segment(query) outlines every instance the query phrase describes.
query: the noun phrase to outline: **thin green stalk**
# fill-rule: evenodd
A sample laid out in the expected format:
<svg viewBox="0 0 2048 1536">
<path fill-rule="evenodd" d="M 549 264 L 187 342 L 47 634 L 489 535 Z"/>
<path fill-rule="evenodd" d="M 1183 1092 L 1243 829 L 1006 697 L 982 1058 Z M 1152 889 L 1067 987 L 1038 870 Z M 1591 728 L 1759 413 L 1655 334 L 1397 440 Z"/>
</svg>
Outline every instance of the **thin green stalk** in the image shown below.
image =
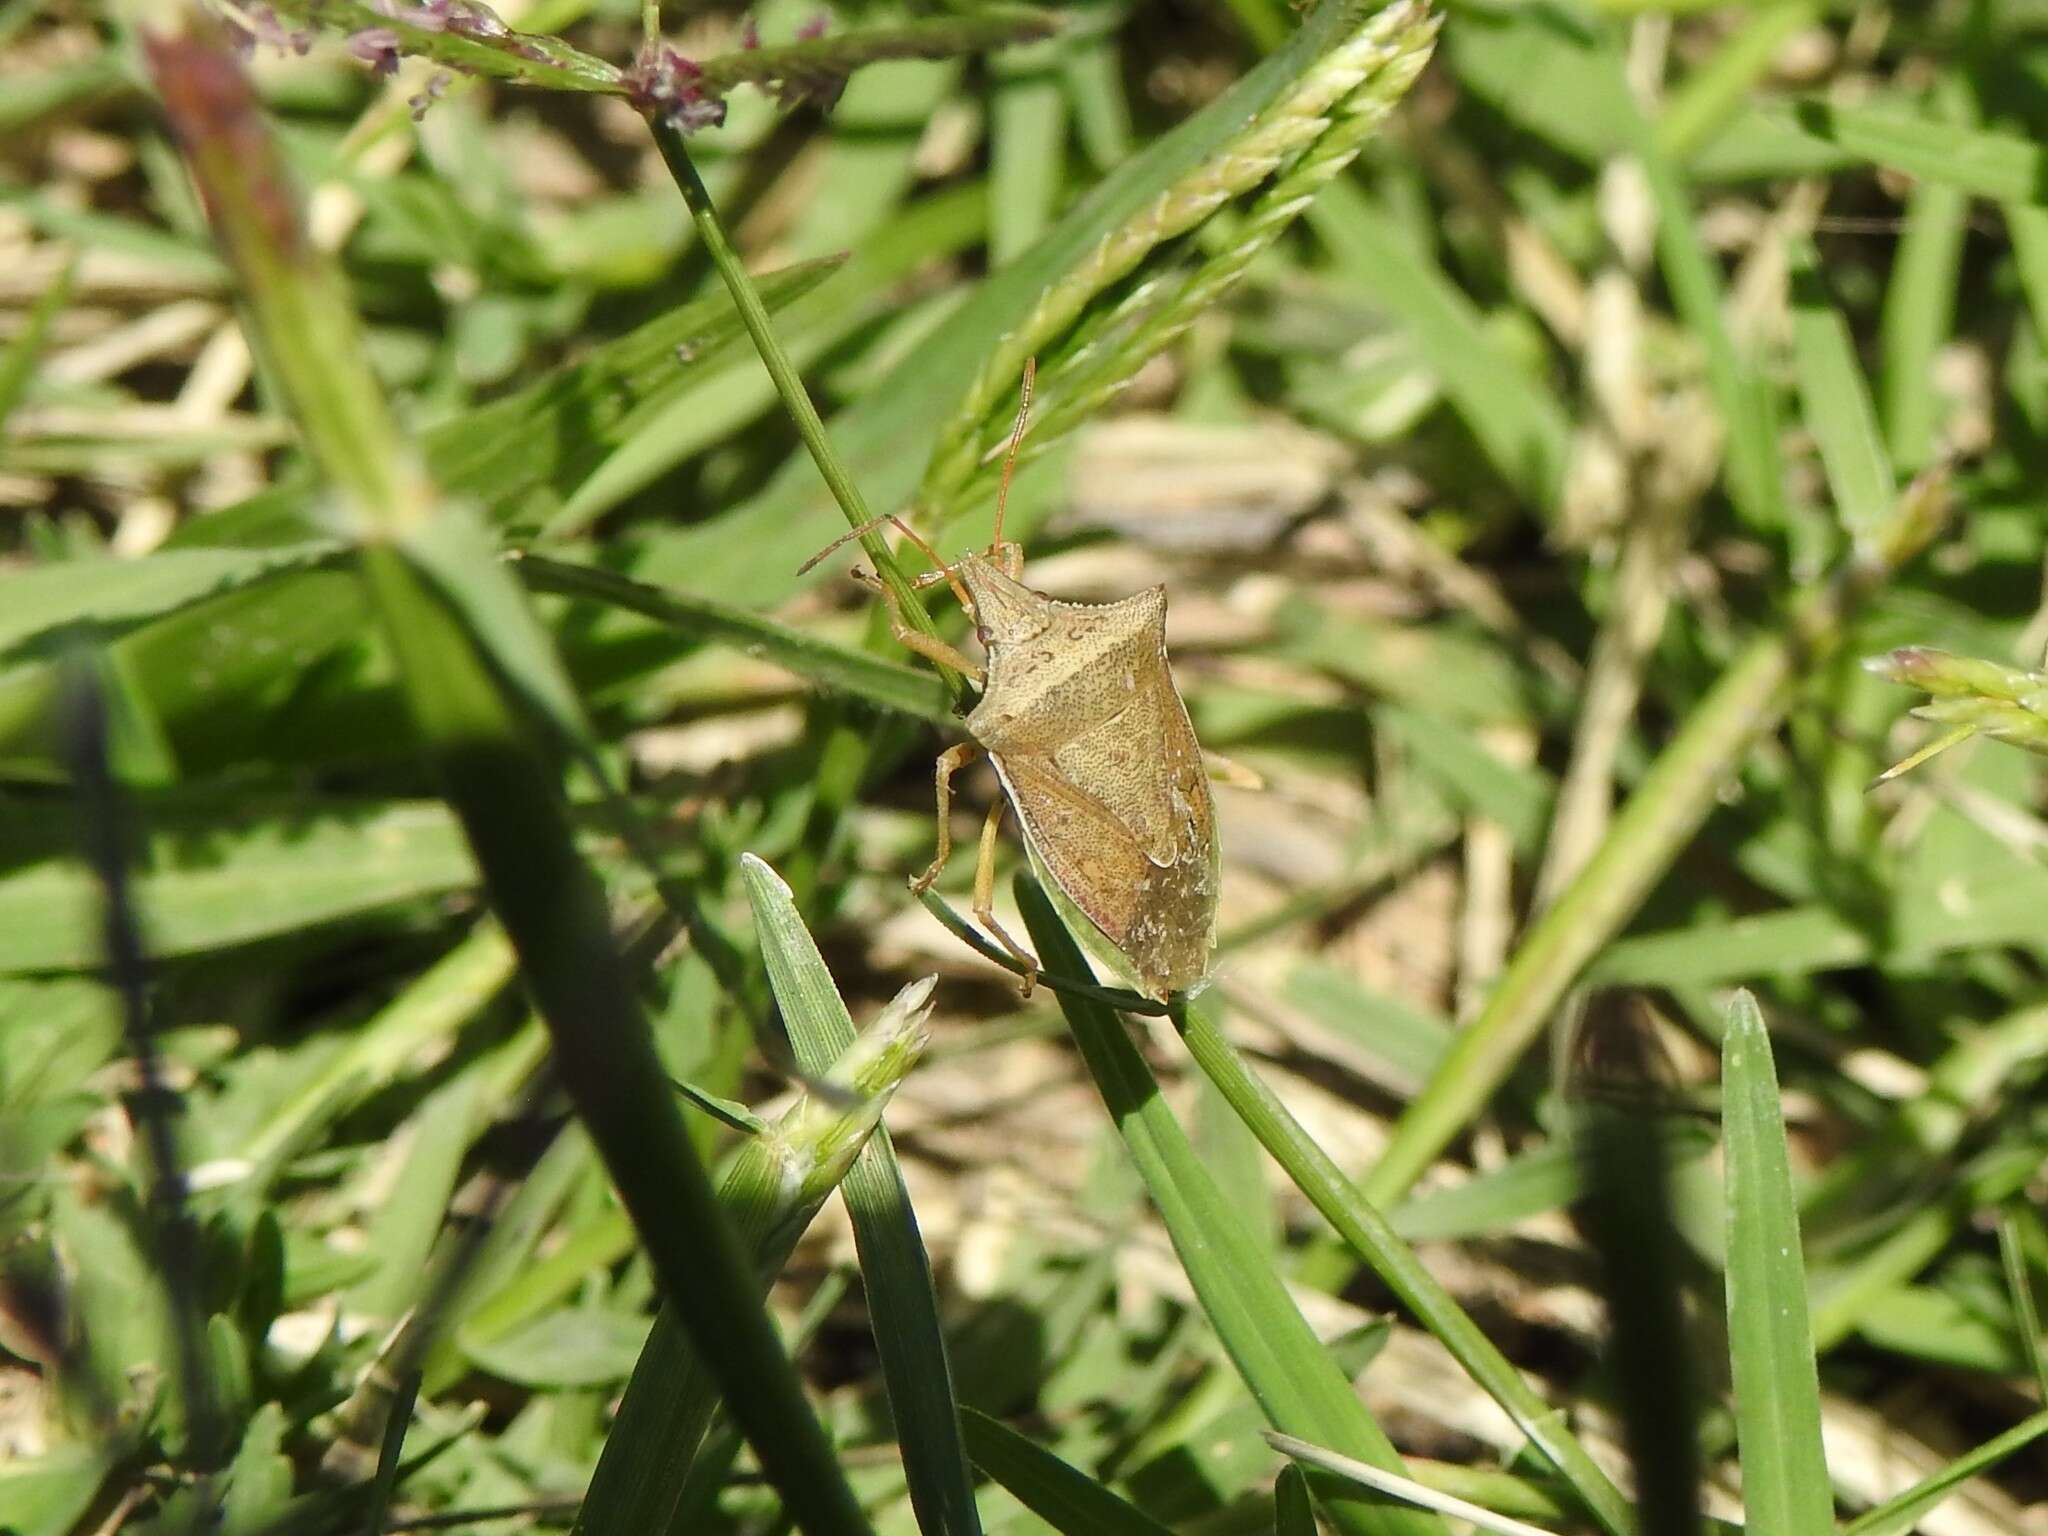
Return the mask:
<svg viewBox="0 0 2048 1536">
<path fill-rule="evenodd" d="M 1192 1058 L 1281 1168 L 1352 1249 L 1515 1422 L 1567 1480 L 1601 1525 L 1615 1536 L 1631 1536 L 1636 1526 L 1627 1501 L 1569 1430 L 1562 1414 L 1542 1399 L 1343 1172 L 1248 1065 L 1199 1003 L 1182 1003 L 1173 1017 Z"/>
<path fill-rule="evenodd" d="M 2044 1353 L 2040 1322 L 2020 1224 L 2030 1213 L 2024 1205 L 2014 1202 L 1999 1213 L 1997 1228 L 2001 1262 L 2014 1310 L 2014 1327 L 2019 1336 L 2022 1353 L 2044 1399 L 2048 1399 L 2048 1353 Z"/>
<path fill-rule="evenodd" d="M 852 529 L 862 530 L 859 540 L 904 618 L 914 629 L 936 638 L 938 629 L 876 528 L 864 497 L 840 460 L 804 384 L 775 333 L 770 316 L 729 237 L 690 156 L 682 130 L 657 115 L 648 119 L 654 140 L 683 197 L 704 247 L 720 274 L 795 427 Z M 966 680 L 950 668 L 939 668 L 956 703 L 967 698 Z"/>
<path fill-rule="evenodd" d="M 1915 1528 L 1920 1518 L 1968 1480 L 2048 1433 L 2048 1409 L 2033 1414 L 1994 1439 L 1957 1458 L 1906 1491 L 1843 1526 L 1841 1536 L 1901 1536 Z"/>
<path fill-rule="evenodd" d="M 1384 1153 L 1363 1184 L 1366 1199 L 1383 1207 L 1396 1201 L 1483 1106 L 1544 1027 L 1554 1008 L 1594 956 L 1630 920 L 1712 808 L 1722 784 L 1752 742 L 1778 722 L 1798 674 L 1838 643 L 1850 612 L 1931 538 L 1947 515 L 1946 481 L 1930 476 L 1907 489 L 1889 520 L 1826 584 L 1808 593 L 1778 627 L 1756 639 L 1724 672 L 1629 796 L 1598 849 L 1522 942 L 1478 1017 L 1460 1033 L 1429 1082 L 1403 1115 Z"/>
</svg>

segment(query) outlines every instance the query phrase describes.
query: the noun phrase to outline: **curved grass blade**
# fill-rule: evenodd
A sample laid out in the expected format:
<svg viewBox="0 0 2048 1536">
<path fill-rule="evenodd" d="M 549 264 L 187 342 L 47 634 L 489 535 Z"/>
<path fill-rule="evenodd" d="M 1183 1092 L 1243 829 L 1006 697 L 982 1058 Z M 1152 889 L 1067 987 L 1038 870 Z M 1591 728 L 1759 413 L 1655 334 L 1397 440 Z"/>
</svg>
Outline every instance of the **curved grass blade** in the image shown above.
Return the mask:
<svg viewBox="0 0 2048 1536">
<path fill-rule="evenodd" d="M 1312 1466 L 1423 1508 L 1460 1518 L 1496 1536 L 1552 1536 L 1549 1532 L 1416 1482 L 1289 1435 L 1269 1432 L 1265 1438 L 1278 1450 L 1302 1464 Z"/>
<path fill-rule="evenodd" d="M 1400 1467 L 1398 1455 L 1312 1332 L 1260 1247 L 1218 1192 L 1115 1013 L 1101 1003 L 1063 993 L 1058 1000 L 1092 1076 L 1164 1223 L 1203 1309 L 1235 1367 L 1274 1428 L 1315 1436 L 1390 1470 Z M 1323 1488 L 1324 1506 L 1333 1524 L 1348 1536 L 1437 1536 L 1441 1529 L 1432 1518 L 1367 1502 L 1334 1481 Z M 1019 874 L 1015 893 L 1039 955 L 1048 970 L 1079 977 L 1092 974 L 1080 947 L 1036 883 Z"/>
<path fill-rule="evenodd" d="M 1632 1536 L 1636 1522 L 1627 1501 L 1571 1432 L 1563 1416 L 1541 1398 L 1378 1211 L 1374 1209 L 1225 1038 L 1202 1003 L 1194 1002 L 1180 1006 L 1175 1019 L 1192 1058 L 1274 1159 L 1351 1248 L 1528 1436 L 1531 1444 L 1561 1472 L 1602 1525 L 1615 1536 Z"/>
<path fill-rule="evenodd" d="M 1726 1285 L 1730 1351 L 1747 1525 L 1788 1536 L 1824 1536 L 1834 1530 L 1833 1504 L 1821 1439 L 1820 1401 L 1797 1211 L 1768 1031 L 1753 996 L 1741 991 L 1729 1006 L 1723 1049 L 1723 1120 L 1726 1150 Z"/>
</svg>

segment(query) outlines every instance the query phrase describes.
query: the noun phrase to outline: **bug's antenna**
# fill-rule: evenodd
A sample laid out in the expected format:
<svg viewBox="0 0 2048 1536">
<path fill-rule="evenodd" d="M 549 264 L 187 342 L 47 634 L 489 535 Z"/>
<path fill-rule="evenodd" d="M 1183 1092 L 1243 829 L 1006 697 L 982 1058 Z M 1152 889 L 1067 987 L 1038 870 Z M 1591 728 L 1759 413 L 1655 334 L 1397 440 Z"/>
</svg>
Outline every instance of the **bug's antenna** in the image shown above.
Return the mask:
<svg viewBox="0 0 2048 1536">
<path fill-rule="evenodd" d="M 945 580 L 965 608 L 972 610 L 971 600 L 955 574 L 953 566 L 947 563 L 933 545 L 898 515 L 891 513 L 877 516 L 843 534 L 805 561 L 797 570 L 798 575 L 806 574 L 836 550 L 886 524 L 892 525 L 920 550 L 932 564 L 933 569 L 912 584 L 921 587 L 937 579 Z"/>
<path fill-rule="evenodd" d="M 992 547 L 1002 543 L 1002 527 L 1010 485 L 1022 439 L 1027 426 L 1035 382 L 1035 357 L 1027 357 L 1023 366 L 1020 406 L 1008 447 L 1002 472 L 994 521 Z"/>
<path fill-rule="evenodd" d="M 805 575 L 845 544 L 861 538 L 893 519 L 893 514 L 885 514 L 870 519 L 842 534 L 804 561 L 797 569 L 796 575 Z"/>
</svg>

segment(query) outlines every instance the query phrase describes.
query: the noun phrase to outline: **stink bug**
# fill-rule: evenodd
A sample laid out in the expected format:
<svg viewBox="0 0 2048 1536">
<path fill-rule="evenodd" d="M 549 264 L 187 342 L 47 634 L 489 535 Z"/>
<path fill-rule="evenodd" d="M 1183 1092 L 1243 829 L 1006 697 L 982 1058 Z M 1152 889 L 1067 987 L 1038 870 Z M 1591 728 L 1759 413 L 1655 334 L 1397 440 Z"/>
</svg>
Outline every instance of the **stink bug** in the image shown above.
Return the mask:
<svg viewBox="0 0 2048 1536">
<path fill-rule="evenodd" d="M 1002 537 L 1003 511 L 1029 408 L 1033 372 L 1027 364 L 1021 406 L 1002 475 L 991 545 L 949 564 L 899 518 L 886 517 L 934 562 L 913 584 L 948 583 L 972 621 L 985 661 L 979 666 L 954 647 L 910 627 L 892 601 L 888 609 L 893 632 L 905 646 L 966 676 L 981 692 L 963 721 L 971 740 L 944 750 L 936 762 L 937 852 L 913 887 L 921 892 L 938 879 L 951 852 L 949 818 L 953 775 L 984 751 L 989 756 L 1038 868 L 1127 962 L 1144 994 L 1162 1001 L 1206 975 L 1219 886 L 1214 814 L 1200 747 L 1168 666 L 1164 638 L 1165 588 L 1160 585 L 1107 605 L 1060 601 L 1022 584 L 1022 548 Z M 1006 802 L 998 798 L 982 828 L 974 889 L 974 915 L 1024 966 L 1027 995 L 1037 970 L 1036 960 L 1004 930 L 993 914 L 994 854 Z M 855 571 L 860 579 L 888 596 L 877 578 Z"/>
</svg>

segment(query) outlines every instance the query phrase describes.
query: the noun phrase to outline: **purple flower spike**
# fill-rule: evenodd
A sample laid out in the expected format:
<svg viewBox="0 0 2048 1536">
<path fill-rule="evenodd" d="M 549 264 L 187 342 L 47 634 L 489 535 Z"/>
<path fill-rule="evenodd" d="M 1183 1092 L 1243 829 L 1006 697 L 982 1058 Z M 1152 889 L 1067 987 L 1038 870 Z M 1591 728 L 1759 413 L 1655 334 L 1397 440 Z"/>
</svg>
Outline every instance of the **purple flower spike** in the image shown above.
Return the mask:
<svg viewBox="0 0 2048 1536">
<path fill-rule="evenodd" d="M 663 118 L 685 134 L 724 124 L 726 113 L 724 98 L 699 84 L 703 72 L 700 66 L 663 44 L 645 45 L 624 78 L 628 99 L 642 112 Z"/>
</svg>

